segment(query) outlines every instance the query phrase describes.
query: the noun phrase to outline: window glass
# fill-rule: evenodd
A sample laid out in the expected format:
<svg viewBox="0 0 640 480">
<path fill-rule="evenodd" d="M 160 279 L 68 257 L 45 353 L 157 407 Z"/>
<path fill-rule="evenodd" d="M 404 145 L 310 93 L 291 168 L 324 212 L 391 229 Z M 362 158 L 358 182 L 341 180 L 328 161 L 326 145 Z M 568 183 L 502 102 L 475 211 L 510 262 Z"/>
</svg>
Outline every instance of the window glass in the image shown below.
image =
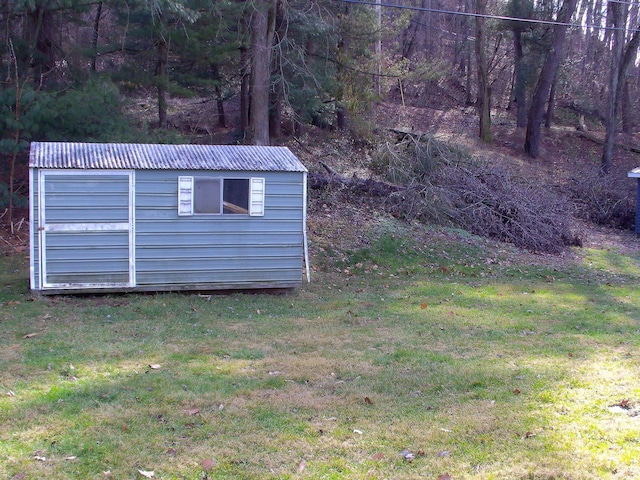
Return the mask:
<svg viewBox="0 0 640 480">
<path fill-rule="evenodd" d="M 223 214 L 249 214 L 249 179 L 224 179 L 223 183 L 224 187 L 223 194 L 224 207 Z"/>
<path fill-rule="evenodd" d="M 199 214 L 221 214 L 221 179 L 202 177 L 194 177 L 194 192 L 193 196 L 194 202 L 194 213 Z"/>
<path fill-rule="evenodd" d="M 249 179 L 227 179 L 203 177 L 193 177 L 193 213 L 198 214 L 249 214 L 249 200 L 250 196 L 249 187 Z M 180 211 L 186 211 L 186 206 Z"/>
</svg>

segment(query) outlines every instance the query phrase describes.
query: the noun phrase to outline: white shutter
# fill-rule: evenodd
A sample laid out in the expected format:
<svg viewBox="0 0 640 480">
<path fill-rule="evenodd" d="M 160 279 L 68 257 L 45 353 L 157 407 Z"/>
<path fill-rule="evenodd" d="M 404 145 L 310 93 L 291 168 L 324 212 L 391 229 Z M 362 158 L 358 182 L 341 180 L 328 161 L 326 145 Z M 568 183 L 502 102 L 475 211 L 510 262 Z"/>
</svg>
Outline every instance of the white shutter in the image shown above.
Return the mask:
<svg viewBox="0 0 640 480">
<path fill-rule="evenodd" d="M 193 177 L 183 176 L 179 176 L 178 181 L 178 216 L 186 216 L 193 215 L 193 187 L 194 181 Z"/>
<path fill-rule="evenodd" d="M 252 216 L 264 216 L 265 185 L 265 178 L 250 178 L 250 191 L 249 214 Z"/>
</svg>

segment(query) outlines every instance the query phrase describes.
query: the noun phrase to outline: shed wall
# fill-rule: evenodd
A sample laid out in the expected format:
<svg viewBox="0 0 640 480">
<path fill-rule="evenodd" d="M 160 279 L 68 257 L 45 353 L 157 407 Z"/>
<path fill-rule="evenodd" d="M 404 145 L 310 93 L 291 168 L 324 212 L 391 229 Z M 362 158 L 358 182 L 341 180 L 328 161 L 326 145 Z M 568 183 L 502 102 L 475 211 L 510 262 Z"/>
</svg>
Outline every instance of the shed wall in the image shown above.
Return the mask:
<svg viewBox="0 0 640 480">
<path fill-rule="evenodd" d="M 135 207 L 136 211 L 135 252 L 136 283 L 138 287 L 196 288 L 201 287 L 229 288 L 290 287 L 299 285 L 302 279 L 304 214 L 303 207 L 303 172 L 268 172 L 148 171 L 136 171 Z M 265 214 L 259 218 L 245 215 L 206 215 L 178 216 L 177 178 L 182 175 L 191 175 L 228 178 L 265 177 Z"/>
<path fill-rule="evenodd" d="M 133 249 L 134 289 L 147 290 L 276 288 L 289 288 L 299 286 L 302 281 L 304 216 L 304 172 L 258 172 L 170 170 L 140 170 L 135 172 L 134 201 Z M 204 215 L 178 216 L 178 179 L 180 175 L 207 176 L 217 178 L 243 178 L 260 177 L 265 179 L 264 216 L 232 215 Z M 41 283 L 41 246 L 38 241 L 40 210 L 37 174 L 37 168 L 31 172 L 32 263 L 31 272 L 31 288 L 37 289 Z M 82 246 L 76 243 L 73 233 L 58 238 L 63 242 L 57 246 L 62 250 L 67 244 L 69 255 Z M 82 197 L 74 208 L 82 213 Z M 77 181 L 83 181 L 80 174 Z"/>
</svg>

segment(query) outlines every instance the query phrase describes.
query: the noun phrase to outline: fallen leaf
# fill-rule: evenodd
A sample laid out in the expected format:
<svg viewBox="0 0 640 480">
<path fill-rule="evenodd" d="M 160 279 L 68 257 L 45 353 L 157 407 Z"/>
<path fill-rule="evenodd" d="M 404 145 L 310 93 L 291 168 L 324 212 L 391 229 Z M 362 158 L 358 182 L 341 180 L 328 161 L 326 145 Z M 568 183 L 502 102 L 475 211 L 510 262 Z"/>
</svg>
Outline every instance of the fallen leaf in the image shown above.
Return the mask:
<svg viewBox="0 0 640 480">
<path fill-rule="evenodd" d="M 168 455 L 175 456 L 177 454 L 177 450 L 175 448 L 171 447 L 172 448 L 168 448 L 166 452 Z"/>
<path fill-rule="evenodd" d="M 354 428 L 353 433 L 360 435 L 363 435 L 363 432 L 361 430 L 355 429 Z"/>
<path fill-rule="evenodd" d="M 195 415 L 201 412 L 201 408 L 197 407 L 194 407 L 186 410 L 184 411 L 189 415 Z"/>
<path fill-rule="evenodd" d="M 371 405 L 374 403 L 372 401 L 368 396 L 364 398 L 365 403 Z"/>
<path fill-rule="evenodd" d="M 201 461 L 201 465 L 204 471 L 209 471 L 214 467 L 216 463 L 215 460 L 211 459 L 205 459 Z"/>
<path fill-rule="evenodd" d="M 527 438 L 531 438 L 536 436 L 536 434 L 532 432 L 527 432 L 524 436 L 525 440 Z"/>
<path fill-rule="evenodd" d="M 46 457 L 39 455 L 34 455 L 34 460 L 36 460 L 44 462 L 47 460 Z"/>
<path fill-rule="evenodd" d="M 520 390 L 516 388 L 516 389 L 513 390 L 513 394 L 516 395 L 520 395 L 521 393 L 521 391 Z"/>
<path fill-rule="evenodd" d="M 155 472 L 153 471 L 146 471 L 138 469 L 138 473 L 143 476 L 147 478 L 153 478 L 155 474 Z"/>
<path fill-rule="evenodd" d="M 121 427 L 123 432 L 127 432 L 128 430 L 128 429 L 127 425 L 123 423 Z"/>
<path fill-rule="evenodd" d="M 428 304 L 427 306 L 427 303 L 421 303 L 420 308 L 424 309 L 427 308 Z"/>
<path fill-rule="evenodd" d="M 73 461 L 71 460 L 75 460 L 79 457 L 75 456 L 69 456 L 64 458 L 66 459 L 64 460 Z"/>
<path fill-rule="evenodd" d="M 36 332 L 32 333 L 30 333 L 23 336 L 22 338 L 25 339 L 33 338 L 35 336 L 39 334 Z"/>
<path fill-rule="evenodd" d="M 383 459 L 384 458 L 384 454 L 380 452 L 375 454 L 372 457 L 372 459 L 378 461 Z"/>
<path fill-rule="evenodd" d="M 453 478 L 447 473 L 440 475 L 437 478 L 437 480 L 450 480 Z"/>
<path fill-rule="evenodd" d="M 161 365 L 157 364 L 149 364 L 149 368 L 154 369 L 160 369 L 161 367 Z"/>
<path fill-rule="evenodd" d="M 300 461 L 297 467 L 297 472 L 302 474 L 306 467 L 306 462 L 304 459 Z"/>
<path fill-rule="evenodd" d="M 112 475 L 111 471 L 103 471 L 103 476 L 107 478 L 111 477 Z"/>
<path fill-rule="evenodd" d="M 622 399 L 618 404 L 619 407 L 625 409 L 629 409 L 631 408 L 631 404 L 629 399 Z"/>
<path fill-rule="evenodd" d="M 15 396 L 15 393 L 13 391 L 9 390 L 6 394 L 7 396 L 11 397 Z"/>
</svg>

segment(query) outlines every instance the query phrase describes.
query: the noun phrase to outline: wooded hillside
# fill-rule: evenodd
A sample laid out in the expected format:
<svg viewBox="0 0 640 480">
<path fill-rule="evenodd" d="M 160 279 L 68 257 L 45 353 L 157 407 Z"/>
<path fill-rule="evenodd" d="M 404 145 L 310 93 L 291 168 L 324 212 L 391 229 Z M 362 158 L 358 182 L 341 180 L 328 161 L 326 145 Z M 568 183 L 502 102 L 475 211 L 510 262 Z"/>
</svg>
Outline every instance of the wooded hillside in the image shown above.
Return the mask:
<svg viewBox="0 0 640 480">
<path fill-rule="evenodd" d="M 474 125 L 468 128 L 488 146 L 494 143 L 497 117 L 514 132 L 515 149 L 533 160 L 545 155 L 540 143 L 553 125 L 596 131 L 600 159 L 581 166 L 603 179 L 616 167 L 615 140 L 622 135 L 629 146 L 639 123 L 640 71 L 635 58 L 640 40 L 640 0 L 391 0 L 387 1 L 333 0 L 261 0 L 239 1 L 205 0 L 0 0 L 0 29 L 4 41 L 0 53 L 1 88 L 0 93 L 0 153 L 5 170 L 3 203 L 10 207 L 25 200 L 24 182 L 14 181 L 26 161 L 30 140 L 243 143 L 266 145 L 302 133 L 309 128 L 337 131 L 376 150 L 385 140 L 380 124 L 372 120 L 381 105 L 475 112 Z M 178 99 L 199 99 L 210 114 L 194 122 L 172 117 L 167 105 Z M 152 121 L 131 115 L 143 98 L 154 103 Z M 433 126 L 401 124 L 402 130 L 428 132 Z M 631 209 L 632 198 L 609 200 Z M 629 227 L 629 211 L 618 224 Z"/>
</svg>

